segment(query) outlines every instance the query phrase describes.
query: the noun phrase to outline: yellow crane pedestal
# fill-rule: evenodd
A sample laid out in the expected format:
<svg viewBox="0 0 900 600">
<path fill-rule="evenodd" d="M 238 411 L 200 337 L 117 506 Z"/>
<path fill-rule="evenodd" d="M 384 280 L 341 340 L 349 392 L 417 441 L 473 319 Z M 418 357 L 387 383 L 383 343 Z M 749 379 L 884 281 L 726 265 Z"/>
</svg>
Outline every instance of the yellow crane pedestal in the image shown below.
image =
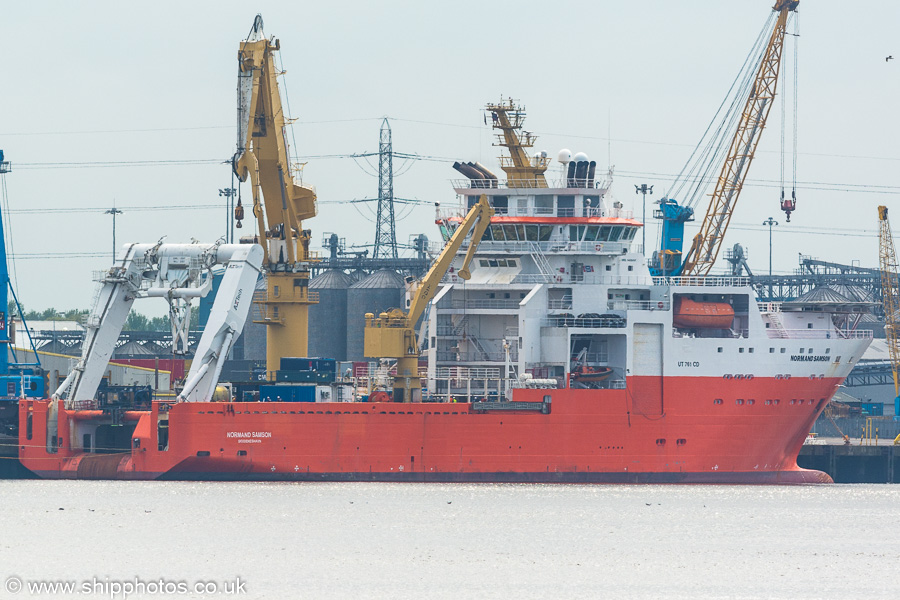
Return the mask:
<svg viewBox="0 0 900 600">
<path fill-rule="evenodd" d="M 280 369 L 280 357 L 306 357 L 308 352 L 308 317 L 309 305 L 318 303 L 318 294 L 309 291 L 309 272 L 294 273 L 270 272 L 266 275 L 267 289 L 256 293 L 254 300 L 259 309 L 259 317 L 253 322 L 266 325 L 266 362 L 269 379 L 274 379 L 274 372 Z"/>
</svg>

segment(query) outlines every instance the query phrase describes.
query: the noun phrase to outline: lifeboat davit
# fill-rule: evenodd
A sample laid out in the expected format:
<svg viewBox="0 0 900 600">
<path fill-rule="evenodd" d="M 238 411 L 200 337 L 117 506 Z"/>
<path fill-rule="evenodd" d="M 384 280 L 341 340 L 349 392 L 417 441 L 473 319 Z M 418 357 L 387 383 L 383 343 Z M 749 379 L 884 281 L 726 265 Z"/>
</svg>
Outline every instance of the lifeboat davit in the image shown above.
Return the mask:
<svg viewBox="0 0 900 600">
<path fill-rule="evenodd" d="M 734 308 L 727 302 L 700 302 L 682 297 L 676 297 L 673 318 L 674 327 L 687 328 L 703 328 L 726 329 L 731 328 L 734 320 Z"/>
</svg>

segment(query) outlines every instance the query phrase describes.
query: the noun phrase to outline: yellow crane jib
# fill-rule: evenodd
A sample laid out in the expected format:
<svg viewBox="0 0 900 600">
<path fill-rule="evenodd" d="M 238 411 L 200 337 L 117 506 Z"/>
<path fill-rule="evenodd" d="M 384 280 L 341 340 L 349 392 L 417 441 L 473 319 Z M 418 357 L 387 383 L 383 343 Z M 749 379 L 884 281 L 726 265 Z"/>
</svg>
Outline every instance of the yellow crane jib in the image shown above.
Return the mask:
<svg viewBox="0 0 900 600">
<path fill-rule="evenodd" d="M 275 54 L 280 48 L 280 42 L 273 37 L 268 39 L 264 36 L 262 15 L 257 15 L 247 39 L 240 43 L 238 55 L 238 112 L 237 149 L 232 161 L 233 171 L 242 182 L 250 180 L 253 202 L 252 211 L 257 223 L 256 241 L 264 248 L 265 256 L 266 290 L 255 293 L 255 301 L 259 310 L 253 321 L 267 325 L 267 369 L 271 377 L 280 367 L 280 357 L 302 357 L 308 354 L 308 305 L 317 302 L 316 295 L 308 291 L 309 275 L 308 265 L 313 259 L 309 252 L 310 230 L 303 228 L 303 221 L 317 215 L 316 194 L 313 188 L 295 181 L 290 160 L 290 150 L 286 135 L 286 121 L 279 92 L 278 77 L 284 73 L 277 68 Z M 235 218 L 243 219 L 243 208 L 239 202 L 235 209 Z"/>
<path fill-rule="evenodd" d="M 746 101 L 726 158 L 721 170 L 699 233 L 694 237 L 690 250 L 686 253 L 681 274 L 685 276 L 706 276 L 715 263 L 753 158 L 775 97 L 781 63 L 783 45 L 788 15 L 796 10 L 800 0 L 778 0 L 773 8 L 778 14 Z"/>
<path fill-rule="evenodd" d="M 888 209 L 884 206 L 878 206 L 879 226 L 879 249 L 882 295 L 885 326 L 885 335 L 888 348 L 895 390 L 895 414 L 900 414 L 900 380 L 898 380 L 898 371 L 900 371 L 900 313 L 900 275 L 898 275 L 898 261 L 888 216 Z"/>
<path fill-rule="evenodd" d="M 486 196 L 482 195 L 479 200 L 469 211 L 427 273 L 419 282 L 409 281 L 407 293 L 407 311 L 393 309 L 376 316 L 370 312 L 365 315 L 364 348 L 366 358 L 393 358 L 397 360 L 396 373 L 393 377 L 393 398 L 395 402 L 416 402 L 421 400 L 421 384 L 418 372 L 419 348 L 414 328 L 429 302 L 434 298 L 441 280 L 450 268 L 455 257 L 468 237 L 469 246 L 457 275 L 464 279 L 470 279 L 469 266 L 494 213 Z"/>
<path fill-rule="evenodd" d="M 306 250 L 296 241 L 303 236 L 302 220 L 316 216 L 316 196 L 314 188 L 295 183 L 289 158 L 289 147 L 285 133 L 286 124 L 277 79 L 281 72 L 277 70 L 274 54 L 280 49 L 280 40 L 264 38 L 262 16 L 257 15 L 249 36 L 240 46 L 238 54 L 239 75 L 238 80 L 238 128 L 237 151 L 232 160 L 234 172 L 242 182 L 250 179 L 253 198 L 253 213 L 257 220 L 260 233 L 260 242 L 267 251 L 269 263 L 293 263 L 307 259 Z M 273 244 L 268 240 L 283 240 L 285 244 Z"/>
</svg>

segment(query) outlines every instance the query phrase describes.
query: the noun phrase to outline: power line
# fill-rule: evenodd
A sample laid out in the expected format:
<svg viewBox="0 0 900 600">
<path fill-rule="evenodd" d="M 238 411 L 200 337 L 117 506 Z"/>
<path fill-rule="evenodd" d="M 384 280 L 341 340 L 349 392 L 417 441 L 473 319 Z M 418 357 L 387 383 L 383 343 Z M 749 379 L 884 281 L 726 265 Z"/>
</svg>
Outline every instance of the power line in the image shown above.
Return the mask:
<svg viewBox="0 0 900 600">
<path fill-rule="evenodd" d="M 231 161 L 224 159 L 177 159 L 175 160 L 148 160 L 126 161 L 95 161 L 73 162 L 19 162 L 15 163 L 16 169 L 44 169 L 51 168 L 55 169 L 72 168 L 101 168 L 147 166 L 174 166 L 208 164 L 224 164 Z"/>
<path fill-rule="evenodd" d="M 69 208 L 46 208 L 12 209 L 6 212 L 17 214 L 60 214 L 83 213 L 96 213 L 100 214 L 107 210 L 107 207 L 71 207 Z M 139 206 L 133 207 L 127 206 L 119 207 L 132 211 L 169 211 L 221 209 L 221 204 L 200 204 L 196 205 L 173 205 Z"/>
</svg>

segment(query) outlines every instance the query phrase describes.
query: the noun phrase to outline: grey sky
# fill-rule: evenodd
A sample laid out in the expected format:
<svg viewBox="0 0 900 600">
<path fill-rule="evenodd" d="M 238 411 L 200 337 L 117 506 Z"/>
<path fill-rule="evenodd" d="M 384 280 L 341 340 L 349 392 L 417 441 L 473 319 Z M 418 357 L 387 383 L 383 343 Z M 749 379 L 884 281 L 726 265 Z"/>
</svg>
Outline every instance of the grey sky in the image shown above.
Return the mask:
<svg viewBox="0 0 900 600">
<path fill-rule="evenodd" d="M 266 35 L 280 37 L 298 156 L 344 155 L 376 150 L 381 117 L 391 117 L 395 151 L 448 158 L 416 162 L 394 182 L 396 196 L 424 201 L 420 208 L 399 207 L 398 240 L 420 231 L 437 240 L 431 202 L 454 203 L 452 159 L 479 160 L 499 172 L 491 132 L 482 122 L 482 105 L 508 95 L 521 100 L 528 110 L 527 129 L 538 132 L 537 148 L 555 157 L 560 148 L 586 152 L 603 167 L 611 160 L 617 169 L 613 193 L 629 206 L 636 202 L 633 184 L 646 182 L 664 190 L 690 154 L 766 20 L 771 1 L 490 3 L 476 2 L 18 2 L 5 7 L 0 27 L 4 48 L 4 81 L 0 113 L 0 146 L 14 166 L 7 178 L 19 295 L 27 308 L 88 308 L 93 290 L 91 272 L 110 265 L 111 221 L 103 212 L 18 212 L 119 206 L 118 241 L 213 240 L 225 233 L 225 209 L 168 208 L 221 203 L 217 190 L 230 184 L 230 167 L 221 163 L 234 153 L 236 52 L 258 11 L 264 15 Z M 749 248 L 750 266 L 759 273 L 768 269 L 768 232 L 758 225 L 770 215 L 781 223 L 775 233 L 775 272 L 791 272 L 800 253 L 838 262 L 877 263 L 877 204 L 894 205 L 899 189 L 900 46 L 896 37 L 900 4 L 884 0 L 850 8 L 846 2 L 805 0 L 800 3 L 800 146 L 798 208 L 788 225 L 779 209 L 780 103 L 774 108 L 726 240 Z M 308 223 L 317 246 L 324 232 L 337 232 L 350 243 L 370 243 L 375 232 L 367 209 L 340 202 L 376 195 L 377 180 L 348 158 L 309 158 L 303 179 L 318 189 L 320 215 Z M 54 167 L 47 163 L 206 161 L 175 165 Z M 46 253 L 105 254 L 101 257 L 54 259 L 28 257 Z M 162 305 L 140 307 L 144 313 L 163 313 Z M 656 224 L 649 224 L 647 242 L 656 238 Z"/>
</svg>

